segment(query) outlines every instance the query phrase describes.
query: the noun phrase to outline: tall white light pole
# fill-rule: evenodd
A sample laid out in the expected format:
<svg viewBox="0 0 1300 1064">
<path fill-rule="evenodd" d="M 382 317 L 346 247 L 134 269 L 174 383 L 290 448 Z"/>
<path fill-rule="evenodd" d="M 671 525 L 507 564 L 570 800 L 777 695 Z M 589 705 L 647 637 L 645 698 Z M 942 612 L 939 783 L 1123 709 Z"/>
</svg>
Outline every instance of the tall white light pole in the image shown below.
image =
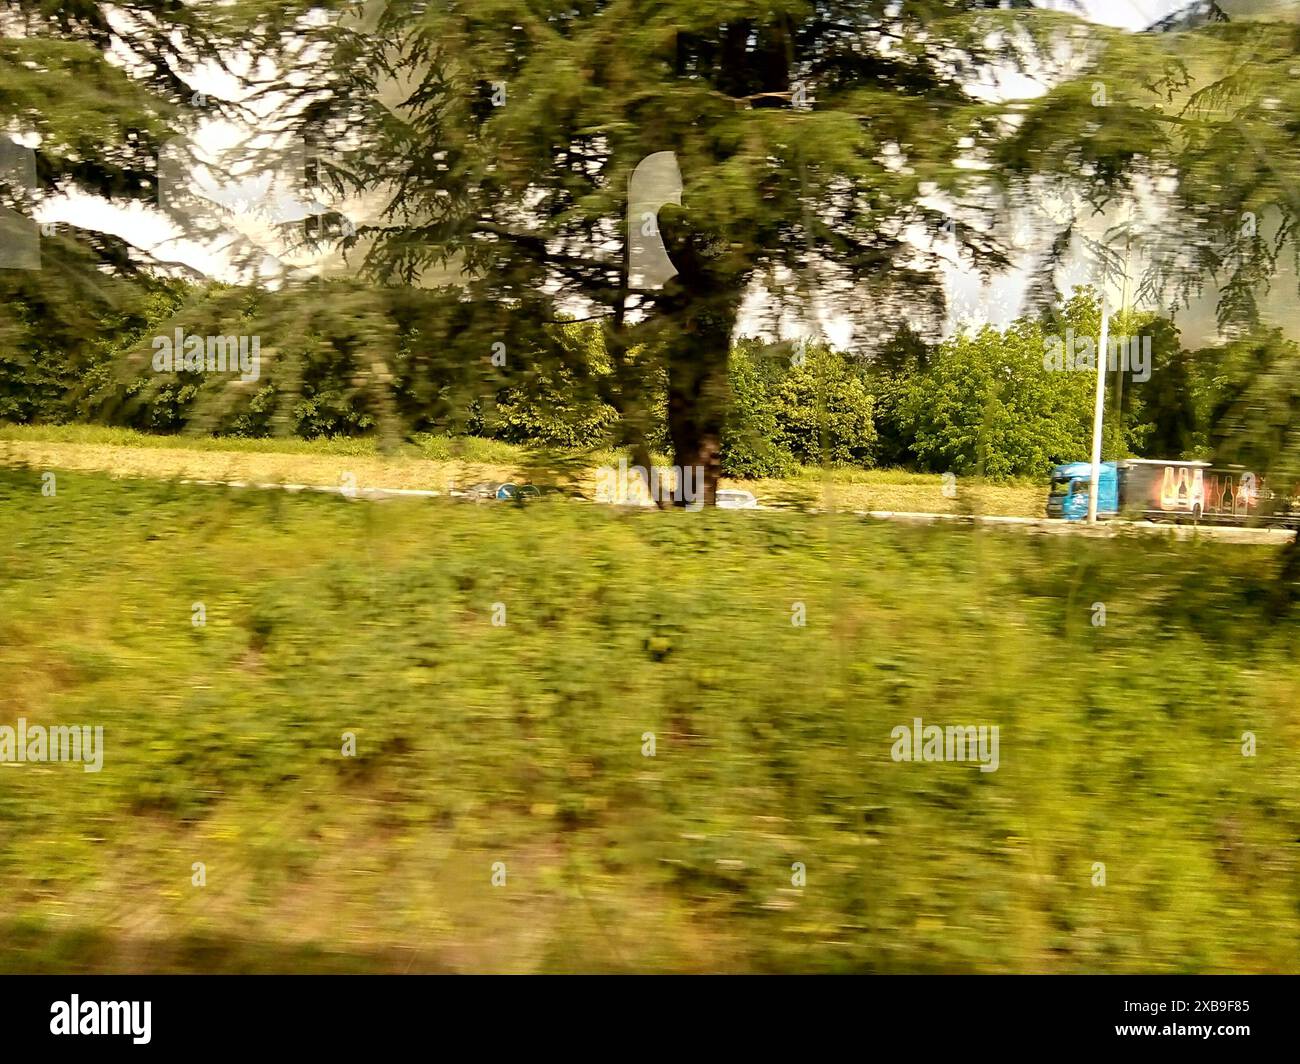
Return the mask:
<svg viewBox="0 0 1300 1064">
<path fill-rule="evenodd" d="M 1087 523 L 1096 524 L 1097 514 L 1101 458 L 1106 366 L 1108 355 L 1108 301 L 1103 282 L 1099 347 L 1097 354 L 1097 369 L 1094 414 L 1088 512 Z"/>
</svg>

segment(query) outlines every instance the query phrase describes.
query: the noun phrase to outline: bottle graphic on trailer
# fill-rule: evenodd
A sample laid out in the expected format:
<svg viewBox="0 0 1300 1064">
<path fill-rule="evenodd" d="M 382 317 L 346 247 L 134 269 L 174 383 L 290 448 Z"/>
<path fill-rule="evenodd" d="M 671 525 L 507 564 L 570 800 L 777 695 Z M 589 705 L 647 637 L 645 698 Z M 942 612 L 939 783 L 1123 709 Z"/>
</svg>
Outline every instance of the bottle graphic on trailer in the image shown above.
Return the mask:
<svg viewBox="0 0 1300 1064">
<path fill-rule="evenodd" d="M 1187 469 L 1181 467 L 1178 472 L 1177 493 L 1177 507 L 1181 510 L 1185 510 L 1189 508 Z"/>
<path fill-rule="evenodd" d="M 1192 473 L 1192 481 L 1190 502 L 1194 510 L 1204 511 L 1205 497 L 1205 487 L 1202 469 L 1195 469 Z"/>
<path fill-rule="evenodd" d="M 1173 467 L 1165 466 L 1163 473 L 1159 499 L 1161 509 L 1168 510 L 1175 508 L 1177 498 L 1176 494 L 1174 472 Z"/>
<path fill-rule="evenodd" d="M 1239 515 L 1245 515 L 1249 513 L 1253 488 L 1254 474 L 1247 473 L 1242 475 L 1240 485 L 1237 492 L 1235 513 Z"/>
<path fill-rule="evenodd" d="M 1224 489 L 1222 499 L 1221 511 L 1226 514 L 1232 514 L 1234 511 L 1234 506 L 1232 488 L 1232 482 L 1230 477 L 1224 477 Z"/>
</svg>

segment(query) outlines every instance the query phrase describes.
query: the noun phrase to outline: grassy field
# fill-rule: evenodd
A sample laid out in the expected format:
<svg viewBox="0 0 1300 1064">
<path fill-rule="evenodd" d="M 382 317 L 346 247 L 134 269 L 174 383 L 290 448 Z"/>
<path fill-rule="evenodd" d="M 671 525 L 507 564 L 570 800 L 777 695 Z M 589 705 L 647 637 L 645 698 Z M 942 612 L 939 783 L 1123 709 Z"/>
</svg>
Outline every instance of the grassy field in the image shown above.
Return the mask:
<svg viewBox="0 0 1300 1064">
<path fill-rule="evenodd" d="M 490 440 L 422 436 L 393 454 L 380 454 L 373 439 L 304 440 L 154 436 L 123 429 L 82 426 L 0 426 L 0 464 L 27 464 L 38 468 L 109 472 L 118 476 L 269 482 L 337 486 L 349 474 L 359 487 L 415 488 L 442 491 L 486 480 L 566 481 L 590 495 L 594 494 L 594 469 L 619 461 L 614 452 L 570 453 L 525 448 Z M 790 480 L 725 481 L 725 486 L 747 487 L 763 502 L 846 510 L 877 510 L 1043 516 L 1047 485 L 1025 480 L 986 482 L 975 478 L 958 481 L 955 495 L 944 495 L 941 476 L 890 470 L 834 469 L 827 471 L 811 468 Z"/>
<path fill-rule="evenodd" d="M 60 473 L 49 497 L 37 469 L 0 469 L 0 725 L 103 725 L 103 771 L 67 764 L 0 764 L 0 968 L 10 971 L 1296 971 L 1300 965 L 1300 671 L 1293 622 L 1278 624 L 1259 611 L 1275 559 L 1269 548 L 1134 539 L 1084 540 L 785 513 L 627 513 L 569 502 L 480 507 L 439 500 L 356 501 Z M 999 768 L 891 760 L 891 730 L 919 717 L 927 723 L 1000 727 Z"/>
</svg>

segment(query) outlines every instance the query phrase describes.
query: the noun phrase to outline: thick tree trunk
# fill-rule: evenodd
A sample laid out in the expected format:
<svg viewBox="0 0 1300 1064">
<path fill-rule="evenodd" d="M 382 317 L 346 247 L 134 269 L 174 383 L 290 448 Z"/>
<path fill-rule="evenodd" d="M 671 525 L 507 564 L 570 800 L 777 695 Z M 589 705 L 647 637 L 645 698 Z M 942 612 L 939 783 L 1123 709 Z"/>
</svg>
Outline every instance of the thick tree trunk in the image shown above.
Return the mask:
<svg viewBox="0 0 1300 1064">
<path fill-rule="evenodd" d="M 737 293 L 734 300 L 712 299 L 683 308 L 682 331 L 673 336 L 671 353 L 668 359 L 667 423 L 677 474 L 687 489 L 676 493 L 675 502 L 679 507 L 701 502 L 706 506 L 714 506 L 722 468 L 722 429 L 731 394 L 728 376 L 729 348 L 739 297 Z"/>
<path fill-rule="evenodd" d="M 725 243 L 718 235 L 693 231 L 681 209 L 668 205 L 660 211 L 660 227 L 666 247 L 679 273 L 669 284 L 658 304 L 667 321 L 660 338 L 667 375 L 667 424 L 678 476 L 692 488 L 689 494 L 679 489 L 674 500 L 679 507 L 701 502 L 706 506 L 715 505 L 722 464 L 722 429 L 731 398 L 728 368 L 730 342 L 751 268 L 742 247 Z"/>
</svg>

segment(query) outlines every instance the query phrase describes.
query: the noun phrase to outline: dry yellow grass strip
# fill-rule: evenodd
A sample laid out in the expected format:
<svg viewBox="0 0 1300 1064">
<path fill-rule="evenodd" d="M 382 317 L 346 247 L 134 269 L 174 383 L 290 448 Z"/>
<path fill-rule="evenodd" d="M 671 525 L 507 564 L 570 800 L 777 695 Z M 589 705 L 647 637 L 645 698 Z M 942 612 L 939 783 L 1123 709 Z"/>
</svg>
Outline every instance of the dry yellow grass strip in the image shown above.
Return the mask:
<svg viewBox="0 0 1300 1064">
<path fill-rule="evenodd" d="M 538 482 L 545 479 L 527 449 L 491 444 L 486 456 L 510 461 L 428 458 L 413 454 L 386 456 L 370 450 L 348 453 L 337 443 L 306 444 L 302 441 L 232 441 L 231 449 L 222 449 L 222 439 L 179 439 L 174 447 L 169 439 L 113 430 L 111 438 L 128 442 L 102 442 L 91 429 L 80 427 L 30 429 L 10 427 L 0 432 L 0 463 L 42 469 L 108 473 L 116 477 L 234 481 L 332 487 L 411 489 L 442 492 L 486 481 Z M 795 478 L 746 481 L 724 479 L 723 486 L 751 490 L 762 504 L 838 510 L 977 514 L 1042 517 L 1047 487 L 1029 481 L 987 482 L 976 479 L 958 479 L 955 495 L 945 495 L 941 476 L 889 470 L 833 469 L 828 474 L 811 467 Z M 595 468 L 579 476 L 574 486 L 590 498 L 597 497 Z"/>
<path fill-rule="evenodd" d="M 352 456 L 326 454 L 258 453 L 66 443 L 0 441 L 0 454 L 6 464 L 87 472 L 105 472 L 118 477 L 172 478 L 300 484 L 321 487 L 340 487 L 351 477 L 358 488 L 377 487 L 447 491 L 450 485 L 461 487 L 483 480 L 509 480 L 518 474 L 512 467 L 468 462 L 444 462 L 408 457 Z"/>
</svg>

